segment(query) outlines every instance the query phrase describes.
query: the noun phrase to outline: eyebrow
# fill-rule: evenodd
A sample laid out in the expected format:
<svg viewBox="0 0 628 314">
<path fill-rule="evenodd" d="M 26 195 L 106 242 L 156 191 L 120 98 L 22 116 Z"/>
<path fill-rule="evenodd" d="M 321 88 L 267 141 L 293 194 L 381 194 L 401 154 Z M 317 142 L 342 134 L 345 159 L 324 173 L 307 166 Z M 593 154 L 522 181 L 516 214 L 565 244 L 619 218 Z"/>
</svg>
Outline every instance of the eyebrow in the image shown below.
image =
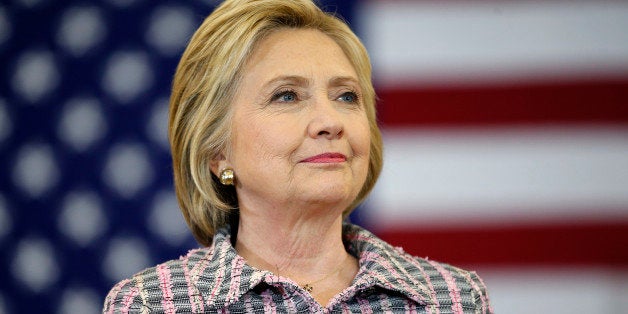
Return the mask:
<svg viewBox="0 0 628 314">
<path fill-rule="evenodd" d="M 304 77 L 296 75 L 285 75 L 276 77 L 270 80 L 263 85 L 263 89 L 278 83 L 289 83 L 293 85 L 302 86 L 309 86 L 310 80 Z M 331 78 L 328 82 L 330 86 L 337 86 L 346 85 L 347 83 L 356 84 L 359 88 L 360 84 L 358 80 L 352 76 L 337 76 Z"/>
<path fill-rule="evenodd" d="M 307 78 L 299 76 L 293 75 L 288 75 L 286 76 L 279 76 L 272 79 L 267 82 L 263 85 L 263 88 L 266 88 L 270 86 L 274 85 L 278 83 L 289 83 L 293 85 L 301 86 L 305 86 L 309 85 L 309 81 Z"/>
<path fill-rule="evenodd" d="M 359 87 L 360 87 L 360 85 L 359 81 L 355 78 L 351 76 L 341 76 L 337 77 L 333 77 L 333 78 L 329 80 L 329 85 L 332 86 L 338 86 L 345 85 L 348 83 L 354 84 Z"/>
</svg>

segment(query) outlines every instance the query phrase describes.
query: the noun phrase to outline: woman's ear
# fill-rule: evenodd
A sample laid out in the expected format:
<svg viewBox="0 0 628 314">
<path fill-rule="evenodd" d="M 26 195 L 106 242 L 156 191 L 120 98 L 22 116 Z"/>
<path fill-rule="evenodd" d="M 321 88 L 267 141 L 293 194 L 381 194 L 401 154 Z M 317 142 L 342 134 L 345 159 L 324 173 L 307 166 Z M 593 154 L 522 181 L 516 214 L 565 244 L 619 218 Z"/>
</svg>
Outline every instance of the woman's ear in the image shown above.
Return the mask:
<svg viewBox="0 0 628 314">
<path fill-rule="evenodd" d="M 212 158 L 210 162 L 210 166 L 212 173 L 218 177 L 220 177 L 220 171 L 228 166 L 226 160 L 226 159 L 223 153 L 221 153 Z"/>
</svg>

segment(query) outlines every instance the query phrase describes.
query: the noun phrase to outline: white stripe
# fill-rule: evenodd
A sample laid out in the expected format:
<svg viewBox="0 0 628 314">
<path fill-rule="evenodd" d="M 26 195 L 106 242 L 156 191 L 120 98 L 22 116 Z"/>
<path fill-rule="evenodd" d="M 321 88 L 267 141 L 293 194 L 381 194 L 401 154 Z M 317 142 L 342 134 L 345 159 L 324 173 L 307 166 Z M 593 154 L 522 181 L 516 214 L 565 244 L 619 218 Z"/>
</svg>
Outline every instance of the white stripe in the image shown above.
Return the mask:
<svg viewBox="0 0 628 314">
<path fill-rule="evenodd" d="M 628 69 L 628 1 L 557 1 L 370 1 L 360 6 L 357 16 L 357 29 L 365 42 L 371 56 L 376 80 L 383 85 L 444 83 L 442 82 L 471 84 L 487 82 L 508 82 L 526 80 L 541 80 L 580 76 L 626 77 Z"/>
<path fill-rule="evenodd" d="M 474 223 L 572 222 L 587 219 L 599 220 L 628 219 L 628 127 L 590 126 L 573 127 L 512 127 L 465 129 L 405 129 L 384 131 L 384 170 L 368 202 L 366 215 L 381 227 L 409 224 L 438 227 Z"/>
<path fill-rule="evenodd" d="M 604 314 L 625 313 L 628 306 L 628 272 L 620 270 L 585 268 L 573 268 L 569 269 L 553 268 L 538 269 L 516 268 L 501 270 L 495 268 L 485 271 L 478 271 L 488 287 L 489 294 L 495 313 L 521 314 L 536 313 L 568 314 L 575 313 L 589 313 Z"/>
</svg>

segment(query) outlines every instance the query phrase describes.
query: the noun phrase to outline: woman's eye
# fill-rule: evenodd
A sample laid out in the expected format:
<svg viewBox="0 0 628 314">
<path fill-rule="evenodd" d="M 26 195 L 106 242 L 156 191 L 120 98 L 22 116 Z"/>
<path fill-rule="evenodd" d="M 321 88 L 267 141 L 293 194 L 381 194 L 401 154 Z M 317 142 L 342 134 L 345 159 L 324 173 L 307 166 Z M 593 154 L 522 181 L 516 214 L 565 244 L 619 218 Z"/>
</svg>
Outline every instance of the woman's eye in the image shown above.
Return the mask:
<svg viewBox="0 0 628 314">
<path fill-rule="evenodd" d="M 338 100 L 345 102 L 352 103 L 357 103 L 358 101 L 358 96 L 356 93 L 352 92 L 344 92 L 339 98 L 338 96 Z"/>
<path fill-rule="evenodd" d="M 294 102 L 298 100 L 297 94 L 293 91 L 282 91 L 273 95 L 272 100 L 272 101 L 285 102 Z"/>
</svg>

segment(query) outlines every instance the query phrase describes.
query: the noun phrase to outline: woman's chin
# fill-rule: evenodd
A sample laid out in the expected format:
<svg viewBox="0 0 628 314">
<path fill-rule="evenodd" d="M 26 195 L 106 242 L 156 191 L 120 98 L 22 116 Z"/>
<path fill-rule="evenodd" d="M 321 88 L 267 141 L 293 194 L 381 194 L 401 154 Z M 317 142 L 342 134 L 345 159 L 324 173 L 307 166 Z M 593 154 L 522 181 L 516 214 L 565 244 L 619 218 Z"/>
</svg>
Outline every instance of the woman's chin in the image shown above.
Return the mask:
<svg viewBox="0 0 628 314">
<path fill-rule="evenodd" d="M 358 185 L 355 183 L 359 181 L 354 178 L 349 171 L 329 171 L 329 172 L 313 174 L 308 177 L 301 178 L 299 186 L 293 195 L 309 204 L 322 204 L 331 207 L 346 209 L 353 201 L 356 198 L 363 183 Z"/>
<path fill-rule="evenodd" d="M 335 208 L 340 209 L 341 213 L 355 199 L 356 195 L 351 191 L 354 190 L 346 186 L 338 185 L 329 185 L 320 187 L 315 190 L 306 190 L 302 192 L 297 196 L 300 200 L 300 201 L 309 206 L 328 208 L 330 209 Z"/>
</svg>

